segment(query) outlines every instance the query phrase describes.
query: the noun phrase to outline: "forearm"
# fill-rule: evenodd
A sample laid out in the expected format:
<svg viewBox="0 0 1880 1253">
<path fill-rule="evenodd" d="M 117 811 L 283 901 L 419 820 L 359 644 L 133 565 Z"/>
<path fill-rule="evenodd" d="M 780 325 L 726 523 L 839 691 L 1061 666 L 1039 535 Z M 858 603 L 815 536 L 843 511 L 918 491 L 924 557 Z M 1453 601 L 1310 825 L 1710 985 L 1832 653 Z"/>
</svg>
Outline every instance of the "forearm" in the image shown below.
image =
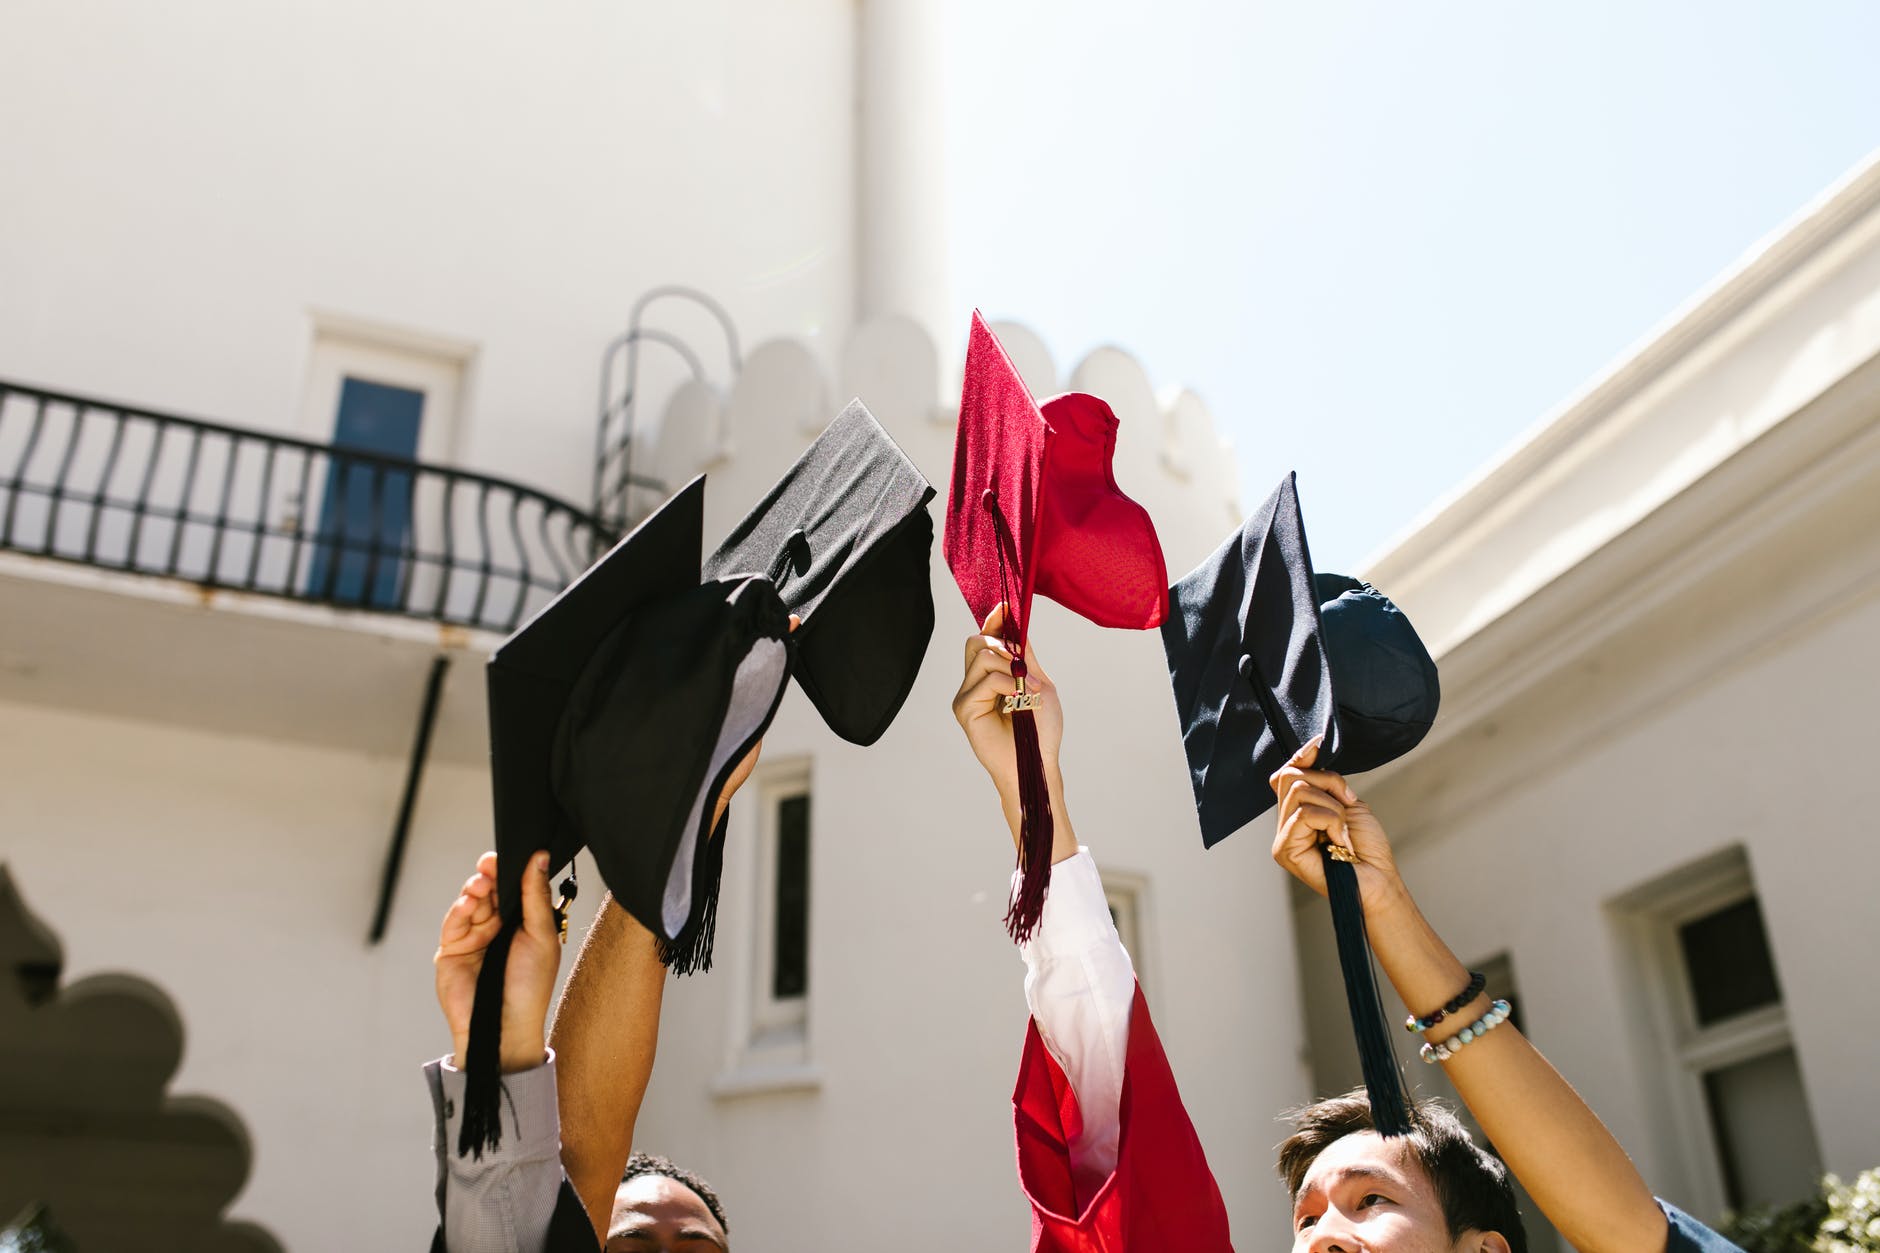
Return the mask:
<svg viewBox="0 0 1880 1253">
<path fill-rule="evenodd" d="M 1056 762 L 1047 760 L 1044 769 L 1053 824 L 1052 864 L 1077 854 L 1079 847 L 1066 807 L 1062 774 Z M 1016 849 L 1021 850 L 1022 813 L 1016 789 L 1001 786 L 999 790 L 1002 810 Z"/>
<path fill-rule="evenodd" d="M 635 1123 L 653 1070 L 666 971 L 658 957 L 654 936 L 609 896 L 605 898 L 572 968 L 549 1035 L 557 1059 L 563 1165 L 603 1242 L 622 1171 L 631 1153 Z"/>
<path fill-rule="evenodd" d="M 1617 1141 L 1571 1086 L 1509 1022 L 1470 1042 L 1442 1065 L 1481 1128 L 1530 1195 L 1570 1244 L 1586 1253 L 1636 1253 L 1664 1248 L 1667 1222 L 1639 1174 Z M 1411 1012 L 1426 1015 L 1467 986 L 1470 974 L 1432 928 L 1399 882 L 1365 902 L 1366 925 L 1373 952 Z M 1489 1011 L 1492 987 L 1428 1033 L 1434 1041 L 1445 1040 Z"/>
</svg>

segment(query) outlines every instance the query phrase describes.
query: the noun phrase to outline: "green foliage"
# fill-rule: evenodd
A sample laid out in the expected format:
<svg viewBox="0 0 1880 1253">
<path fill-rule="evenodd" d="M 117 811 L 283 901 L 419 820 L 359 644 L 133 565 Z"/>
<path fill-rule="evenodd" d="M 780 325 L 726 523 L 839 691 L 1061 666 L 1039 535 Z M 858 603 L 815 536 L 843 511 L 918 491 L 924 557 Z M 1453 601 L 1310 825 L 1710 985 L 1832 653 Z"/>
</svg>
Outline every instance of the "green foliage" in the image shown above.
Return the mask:
<svg viewBox="0 0 1880 1253">
<path fill-rule="evenodd" d="M 1822 1221 L 1829 1213 L 1828 1203 L 1821 1196 L 1813 1196 L 1783 1206 L 1755 1209 L 1733 1217 L 1721 1229 L 1721 1233 L 1748 1253 L 1815 1253 L 1814 1239 Z"/>
<path fill-rule="evenodd" d="M 1721 1232 L 1749 1253 L 1880 1253 L 1880 1169 L 1865 1171 L 1849 1185 L 1832 1175 L 1823 1178 L 1819 1194 L 1783 1206 L 1760 1209 L 1732 1217 Z"/>
<path fill-rule="evenodd" d="M 1880 1169 L 1866 1170 L 1850 1184 L 1842 1184 L 1838 1178 L 1829 1175 L 1824 1181 L 1824 1195 L 1829 1211 L 1812 1245 L 1813 1253 L 1867 1253 L 1880 1250 Z"/>
</svg>

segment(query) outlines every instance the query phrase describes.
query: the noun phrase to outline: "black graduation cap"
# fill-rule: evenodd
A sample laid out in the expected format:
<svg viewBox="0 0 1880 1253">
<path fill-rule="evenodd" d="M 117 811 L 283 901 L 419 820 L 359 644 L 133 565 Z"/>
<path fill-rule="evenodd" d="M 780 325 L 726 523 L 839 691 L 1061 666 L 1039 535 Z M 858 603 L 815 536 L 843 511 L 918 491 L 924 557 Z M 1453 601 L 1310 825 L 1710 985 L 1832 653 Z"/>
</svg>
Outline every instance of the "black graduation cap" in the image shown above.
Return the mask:
<svg viewBox="0 0 1880 1253">
<path fill-rule="evenodd" d="M 724 577 L 736 572 L 765 574 L 801 623 L 794 637 L 796 678 L 834 733 L 856 744 L 871 745 L 886 731 L 910 691 L 935 623 L 928 563 L 935 528 L 925 506 L 936 493 L 858 398 L 851 402 L 704 564 L 706 577 Z"/>
<path fill-rule="evenodd" d="M 1289 474 L 1254 514 L 1210 558 L 1171 588 L 1171 613 L 1161 628 L 1204 844 L 1211 847 L 1276 805 L 1268 778 L 1314 736 L 1322 736 L 1319 767 L 1349 774 L 1381 766 L 1415 748 L 1435 720 L 1440 694 L 1436 667 L 1405 615 L 1381 592 L 1353 578 L 1314 574 L 1296 494 L 1295 476 Z M 1370 964 L 1353 867 L 1324 853 L 1328 887 L 1346 987 L 1376 1125 L 1382 1135 L 1408 1132 L 1408 1114 Z"/>
<path fill-rule="evenodd" d="M 835 732 L 864 745 L 882 735 L 912 688 L 934 624 L 928 565 L 933 525 L 924 507 L 934 491 L 859 402 L 851 402 L 701 569 L 703 477 L 686 486 L 491 654 L 488 670 L 493 784 L 503 929 L 485 956 L 473 1012 L 461 1153 L 496 1142 L 502 970 L 520 914 L 521 866 L 540 847 L 561 867 L 587 846 L 614 899 L 653 933 L 663 960 L 678 974 L 709 968 L 724 844 L 709 827 L 715 803 L 732 771 L 768 729 L 793 671 Z M 794 611 L 802 621 L 794 637 L 787 621 Z"/>
</svg>

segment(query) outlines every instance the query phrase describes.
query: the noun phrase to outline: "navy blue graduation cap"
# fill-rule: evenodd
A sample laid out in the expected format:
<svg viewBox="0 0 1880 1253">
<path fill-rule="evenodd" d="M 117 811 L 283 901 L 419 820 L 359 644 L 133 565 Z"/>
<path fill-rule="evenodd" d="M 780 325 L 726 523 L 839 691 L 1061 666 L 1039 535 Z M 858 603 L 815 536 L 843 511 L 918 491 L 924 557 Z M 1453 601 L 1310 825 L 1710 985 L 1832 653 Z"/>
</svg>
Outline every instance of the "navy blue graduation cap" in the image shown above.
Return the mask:
<svg viewBox="0 0 1880 1253">
<path fill-rule="evenodd" d="M 1416 747 L 1435 720 L 1440 694 L 1437 668 L 1406 617 L 1385 595 L 1357 579 L 1313 572 L 1293 477 L 1290 473 L 1252 516 L 1210 558 L 1170 589 L 1171 611 L 1162 631 L 1204 845 L 1211 847 L 1276 805 L 1268 779 L 1314 736 L 1322 736 L 1318 767 L 1349 774 L 1381 766 Z M 1322 850 L 1341 963 L 1375 1123 L 1381 1134 L 1407 1134 L 1408 1113 L 1371 967 L 1354 869 Z"/>
</svg>

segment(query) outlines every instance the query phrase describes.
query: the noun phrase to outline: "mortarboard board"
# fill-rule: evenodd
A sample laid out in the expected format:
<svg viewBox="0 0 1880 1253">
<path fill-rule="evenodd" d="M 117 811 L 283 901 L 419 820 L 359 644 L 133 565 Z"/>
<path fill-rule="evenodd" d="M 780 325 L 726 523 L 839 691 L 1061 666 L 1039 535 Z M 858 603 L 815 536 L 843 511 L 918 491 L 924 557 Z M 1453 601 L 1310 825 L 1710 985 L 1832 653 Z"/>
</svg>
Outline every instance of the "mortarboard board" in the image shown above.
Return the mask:
<svg viewBox="0 0 1880 1253">
<path fill-rule="evenodd" d="M 548 848 L 552 867 L 564 865 L 585 845 L 617 902 L 654 933 L 662 959 L 679 974 L 709 968 L 724 844 L 709 827 L 715 803 L 731 773 L 769 727 L 793 671 L 837 734 L 867 744 L 885 731 L 914 682 L 934 622 L 928 568 L 932 525 L 924 507 L 934 491 L 857 401 L 830 426 L 701 569 L 703 477 L 688 484 L 496 650 L 489 663 L 492 763 L 503 930 L 487 952 L 473 1010 L 462 1153 L 495 1143 L 501 984 L 509 939 L 519 922 L 521 865 L 535 849 Z M 794 610 L 803 623 L 794 637 L 787 621 Z"/>
<path fill-rule="evenodd" d="M 944 540 L 945 556 L 976 623 L 1003 601 L 1007 606 L 1003 639 L 1012 653 L 1018 693 L 1008 701 L 1019 760 L 1022 882 L 1005 921 L 1011 934 L 1022 942 L 1036 925 L 1049 881 L 1053 827 L 1033 717 L 1024 700 L 1025 661 L 1033 593 L 1046 595 L 1100 625 L 1132 629 L 1156 627 L 1167 613 L 1166 571 L 1159 541 L 1146 511 L 1118 489 L 1111 470 L 1118 421 L 1100 398 L 1074 392 L 1037 404 L 984 319 L 975 311 L 968 343 Z"/>
<path fill-rule="evenodd" d="M 1413 749 L 1433 724 L 1440 694 L 1436 666 L 1403 613 L 1373 587 L 1341 575 L 1314 575 L 1292 474 L 1287 476 L 1264 503 L 1209 559 L 1170 589 L 1171 613 L 1161 629 L 1204 843 L 1210 848 L 1276 804 L 1268 779 L 1314 736 L 1322 736 L 1318 767 L 1349 774 L 1380 766 Z M 1370 966 L 1355 873 L 1350 865 L 1322 853 L 1347 993 L 1375 1121 L 1383 1135 L 1409 1130 L 1401 1085 Z"/>
</svg>

